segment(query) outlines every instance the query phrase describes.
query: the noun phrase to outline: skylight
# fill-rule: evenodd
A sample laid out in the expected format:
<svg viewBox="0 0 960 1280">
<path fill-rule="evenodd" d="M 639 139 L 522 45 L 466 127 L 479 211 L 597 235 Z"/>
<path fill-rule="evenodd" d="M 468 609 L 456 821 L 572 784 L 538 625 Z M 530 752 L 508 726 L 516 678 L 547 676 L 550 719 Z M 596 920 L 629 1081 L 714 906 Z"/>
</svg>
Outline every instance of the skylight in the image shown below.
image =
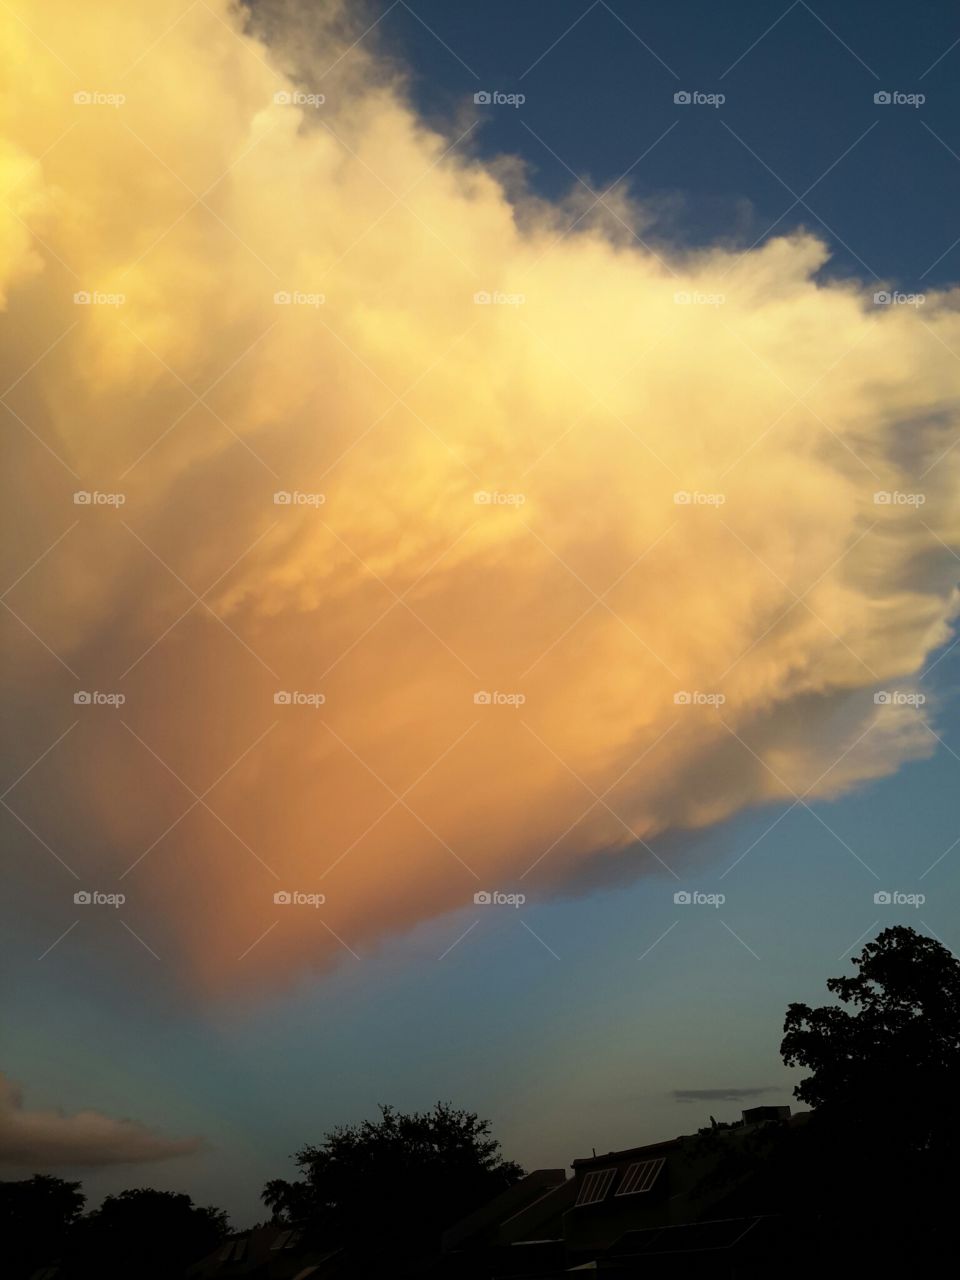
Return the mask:
<svg viewBox="0 0 960 1280">
<path fill-rule="evenodd" d="M 585 1175 L 576 1200 L 576 1206 L 580 1206 L 598 1203 L 604 1199 L 609 1191 L 616 1173 L 616 1168 L 591 1171 Z"/>
<path fill-rule="evenodd" d="M 665 1157 L 632 1164 L 628 1167 L 622 1183 L 616 1192 L 616 1196 L 623 1196 L 637 1194 L 650 1191 L 665 1164 Z"/>
</svg>

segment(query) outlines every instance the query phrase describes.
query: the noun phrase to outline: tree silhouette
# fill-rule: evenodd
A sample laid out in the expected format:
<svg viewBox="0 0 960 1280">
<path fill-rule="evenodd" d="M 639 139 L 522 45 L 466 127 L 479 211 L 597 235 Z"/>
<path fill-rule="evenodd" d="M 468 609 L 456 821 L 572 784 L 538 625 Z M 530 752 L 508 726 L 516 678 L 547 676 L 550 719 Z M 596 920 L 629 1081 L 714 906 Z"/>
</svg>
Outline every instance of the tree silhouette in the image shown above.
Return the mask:
<svg viewBox="0 0 960 1280">
<path fill-rule="evenodd" d="M 0 1238 L 3 1242 L 4 1267 L 12 1277 L 27 1276 L 52 1257 L 56 1257 L 64 1247 L 69 1233 L 81 1214 L 85 1199 L 78 1182 L 68 1182 L 53 1176 L 36 1175 L 29 1179 L 20 1181 L 0 1181 Z"/>
<path fill-rule="evenodd" d="M 848 1233 L 858 1234 L 861 1245 L 879 1239 L 890 1256 L 899 1249 L 905 1259 L 932 1256 L 953 1214 L 957 1143 L 960 1133 L 960 962 L 941 944 L 902 925 L 884 930 L 854 958 L 857 976 L 828 979 L 827 986 L 849 1010 L 836 1004 L 814 1008 L 798 1003 L 788 1006 L 781 1049 L 785 1063 L 811 1071 L 793 1090 L 798 1099 L 814 1108 L 805 1132 L 793 1144 L 793 1184 L 810 1211 L 827 1209 Z"/>
<path fill-rule="evenodd" d="M 72 1232 L 65 1271 L 68 1278 L 95 1276 L 111 1280 L 135 1273 L 150 1280 L 168 1280 L 183 1273 L 186 1266 L 212 1250 L 229 1229 L 227 1214 L 217 1208 L 196 1206 L 189 1195 L 139 1187 L 106 1197 L 99 1209 L 87 1215 L 76 1223 Z"/>
<path fill-rule="evenodd" d="M 712 1217 L 765 1213 L 791 1216 L 812 1256 L 826 1256 L 883 1274 L 915 1274 L 933 1261 L 948 1243 L 956 1180 L 954 1153 L 960 1133 L 957 1086 L 960 1081 L 960 963 L 943 945 L 902 925 L 884 930 L 853 959 L 856 975 L 829 979 L 826 986 L 839 1002 L 818 1007 L 793 1002 L 787 1009 L 781 1052 L 786 1065 L 810 1072 L 794 1089 L 795 1097 L 813 1109 L 794 1123 L 745 1127 L 736 1141 L 736 1127 L 701 1129 L 697 1151 L 713 1161 L 697 1190 Z"/>
<path fill-rule="evenodd" d="M 502 1159 L 498 1142 L 490 1136 L 490 1122 L 440 1101 L 430 1112 L 403 1114 L 388 1106 L 380 1106 L 380 1119 L 332 1130 L 319 1146 L 304 1146 L 294 1158 L 304 1177 L 297 1182 L 269 1181 L 261 1197 L 278 1218 L 306 1227 L 324 1240 L 368 1252 L 375 1247 L 369 1236 L 372 1212 L 377 1222 L 377 1235 L 395 1257 L 435 1247 L 442 1229 L 490 1199 L 524 1175 L 518 1164 Z"/>
<path fill-rule="evenodd" d="M 788 1006 L 781 1050 L 786 1065 L 808 1068 L 812 1073 L 795 1088 L 795 1095 L 837 1125 L 875 1126 L 882 1117 L 886 1144 L 895 1136 L 900 1147 L 921 1152 L 941 1146 L 957 1120 L 956 1097 L 960 1071 L 960 962 L 941 944 L 902 925 L 884 930 L 854 960 L 859 975 L 828 979 L 827 987 L 855 1012 L 833 1005 L 813 1009 L 802 1003 Z"/>
</svg>

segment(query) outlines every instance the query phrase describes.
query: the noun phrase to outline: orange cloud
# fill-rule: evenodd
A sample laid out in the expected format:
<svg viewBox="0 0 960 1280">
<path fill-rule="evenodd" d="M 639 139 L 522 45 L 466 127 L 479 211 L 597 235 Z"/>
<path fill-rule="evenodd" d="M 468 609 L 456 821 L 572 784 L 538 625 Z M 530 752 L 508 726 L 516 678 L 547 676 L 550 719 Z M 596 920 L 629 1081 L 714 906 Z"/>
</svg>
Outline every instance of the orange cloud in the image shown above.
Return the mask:
<svg viewBox="0 0 960 1280">
<path fill-rule="evenodd" d="M 0 1073 L 0 1166 L 38 1169 L 90 1167 L 158 1161 L 195 1153 L 202 1146 L 198 1139 L 166 1140 L 130 1119 L 116 1120 L 95 1111 L 84 1111 L 68 1116 L 59 1111 L 30 1111 L 24 1109 L 20 1089 Z"/>
<path fill-rule="evenodd" d="M 231 5 L 107 4 L 108 47 L 70 4 L 53 0 L 29 27 L 5 15 L 0 288 L 6 301 L 3 379 L 21 532 L 8 553 L 10 670 L 23 725 L 14 778 L 76 719 L 77 725 L 8 798 L 18 814 L 83 883 L 121 890 L 151 914 L 162 952 L 215 986 L 270 980 L 355 950 L 497 887 L 546 893 L 596 852 L 715 822 L 751 804 L 831 797 L 931 750 L 915 680 L 955 617 L 957 361 L 960 328 L 955 295 L 930 295 L 921 308 L 874 305 L 872 288 L 820 279 L 828 251 L 814 236 L 793 234 L 748 251 L 650 252 L 589 217 L 567 233 L 564 209 L 513 194 L 457 133 L 442 137 L 419 120 L 394 76 L 328 26 L 308 56 L 289 30 L 271 46 L 242 29 Z M 663 869 L 641 844 L 637 871 Z M 275 892 L 326 898 L 274 903 Z"/>
</svg>

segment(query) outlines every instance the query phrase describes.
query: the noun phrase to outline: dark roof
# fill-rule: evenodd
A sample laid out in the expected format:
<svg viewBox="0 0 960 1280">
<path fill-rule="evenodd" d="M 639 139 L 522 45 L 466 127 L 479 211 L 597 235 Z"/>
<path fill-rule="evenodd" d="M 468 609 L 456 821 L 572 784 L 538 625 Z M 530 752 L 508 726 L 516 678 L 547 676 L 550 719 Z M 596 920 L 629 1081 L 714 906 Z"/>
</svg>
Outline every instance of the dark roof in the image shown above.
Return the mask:
<svg viewBox="0 0 960 1280">
<path fill-rule="evenodd" d="M 270 1223 L 231 1236 L 224 1240 L 209 1254 L 192 1266 L 187 1273 L 191 1280 L 204 1280 L 208 1277 L 224 1280 L 242 1277 L 246 1280 L 267 1276 L 272 1280 L 291 1280 L 305 1271 L 308 1276 L 314 1271 L 319 1276 L 324 1268 L 339 1252 L 315 1248 L 304 1237 L 304 1233 L 283 1223 Z"/>
<path fill-rule="evenodd" d="M 575 1159 L 571 1166 L 575 1172 L 593 1167 L 607 1167 L 646 1158 L 654 1158 L 659 1155 L 679 1150 L 686 1144 L 694 1140 L 700 1134 L 686 1134 L 662 1141 L 641 1146 L 611 1151 L 593 1156 Z M 730 1125 L 717 1126 L 718 1133 L 741 1132 L 752 1124 L 769 1121 L 785 1122 L 791 1125 L 801 1124 L 810 1116 L 808 1111 L 791 1112 L 790 1106 L 760 1106 L 742 1111 L 742 1119 Z"/>
<path fill-rule="evenodd" d="M 577 1180 L 570 1178 L 547 1189 L 531 1203 L 518 1210 L 500 1222 L 497 1233 L 498 1243 L 514 1245 L 528 1243 L 544 1243 L 562 1236 L 562 1215 L 573 1204 Z"/>
<path fill-rule="evenodd" d="M 783 1219 L 774 1215 L 755 1216 L 713 1220 L 627 1231 L 609 1250 L 611 1255 L 630 1256 L 728 1251 L 760 1246 L 781 1233 L 785 1227 Z"/>
<path fill-rule="evenodd" d="M 596 1167 L 616 1165 L 634 1161 L 640 1158 L 652 1158 L 678 1148 L 693 1135 L 684 1135 L 656 1143 L 609 1152 L 594 1156 L 575 1159 L 571 1166 L 575 1172 L 595 1166 Z"/>
<path fill-rule="evenodd" d="M 442 1249 L 446 1252 L 462 1248 L 482 1237 L 489 1237 L 510 1221 L 517 1219 L 536 1204 L 544 1200 L 546 1195 L 563 1186 L 566 1181 L 566 1172 L 563 1168 L 535 1170 L 479 1208 L 448 1228 L 442 1235 Z M 535 1215 L 537 1221 L 543 1220 L 544 1214 Z"/>
</svg>

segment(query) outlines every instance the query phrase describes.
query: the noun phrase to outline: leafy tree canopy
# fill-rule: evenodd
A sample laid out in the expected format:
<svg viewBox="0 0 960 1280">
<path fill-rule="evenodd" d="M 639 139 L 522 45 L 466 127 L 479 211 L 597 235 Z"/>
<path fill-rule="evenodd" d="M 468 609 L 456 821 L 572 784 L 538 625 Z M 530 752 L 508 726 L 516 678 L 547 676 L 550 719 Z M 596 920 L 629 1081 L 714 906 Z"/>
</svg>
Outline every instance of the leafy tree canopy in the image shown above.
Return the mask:
<svg viewBox="0 0 960 1280">
<path fill-rule="evenodd" d="M 332 1130 L 318 1146 L 307 1145 L 294 1156 L 303 1178 L 293 1183 L 278 1179 L 267 1184 L 262 1197 L 276 1216 L 309 1226 L 338 1243 L 358 1244 L 369 1236 L 371 1221 L 376 1223 L 384 1238 L 407 1252 L 434 1245 L 440 1231 L 522 1178 L 523 1170 L 514 1162 L 503 1160 L 498 1141 L 490 1136 L 490 1122 L 440 1101 L 430 1112 L 405 1114 L 381 1105 L 379 1119 Z"/>
<path fill-rule="evenodd" d="M 168 1280 L 181 1272 L 185 1266 L 212 1250 L 229 1230 L 227 1214 L 217 1208 L 196 1206 L 189 1195 L 139 1187 L 105 1198 L 100 1208 L 81 1219 L 72 1234 L 67 1272 L 68 1276 L 126 1277 L 135 1271 L 138 1276 Z"/>
<path fill-rule="evenodd" d="M 942 944 L 906 926 L 885 929 L 854 958 L 857 976 L 828 979 L 827 986 L 849 1010 L 836 1004 L 813 1008 L 799 1002 L 788 1006 L 781 1050 L 786 1065 L 807 1068 L 811 1073 L 795 1088 L 795 1095 L 837 1125 L 864 1124 L 891 1140 L 908 1143 L 919 1151 L 937 1143 L 939 1134 L 951 1141 L 958 1117 L 957 1085 L 960 1080 L 960 962 Z"/>
<path fill-rule="evenodd" d="M 69 1182 L 49 1175 L 36 1175 L 29 1179 L 18 1181 L 0 1181 L 0 1237 L 3 1241 L 5 1264 L 14 1276 L 27 1275 L 62 1249 L 71 1228 L 78 1220 L 86 1200 L 78 1182 Z"/>
</svg>

